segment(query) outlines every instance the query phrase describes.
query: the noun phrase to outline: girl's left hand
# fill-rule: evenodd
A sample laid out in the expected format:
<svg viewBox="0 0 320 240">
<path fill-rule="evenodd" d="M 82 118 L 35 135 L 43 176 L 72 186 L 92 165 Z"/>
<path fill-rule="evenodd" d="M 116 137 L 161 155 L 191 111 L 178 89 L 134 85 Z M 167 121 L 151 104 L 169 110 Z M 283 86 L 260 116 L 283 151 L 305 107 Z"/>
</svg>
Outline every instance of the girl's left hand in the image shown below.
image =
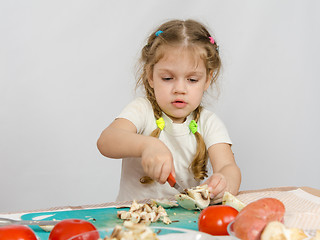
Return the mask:
<svg viewBox="0 0 320 240">
<path fill-rule="evenodd" d="M 227 188 L 227 181 L 224 175 L 220 173 L 214 173 L 203 183 L 208 185 L 208 188 L 210 193 L 210 197 L 213 201 L 213 203 L 218 203 L 222 201 L 222 199 L 223 195 Z"/>
</svg>

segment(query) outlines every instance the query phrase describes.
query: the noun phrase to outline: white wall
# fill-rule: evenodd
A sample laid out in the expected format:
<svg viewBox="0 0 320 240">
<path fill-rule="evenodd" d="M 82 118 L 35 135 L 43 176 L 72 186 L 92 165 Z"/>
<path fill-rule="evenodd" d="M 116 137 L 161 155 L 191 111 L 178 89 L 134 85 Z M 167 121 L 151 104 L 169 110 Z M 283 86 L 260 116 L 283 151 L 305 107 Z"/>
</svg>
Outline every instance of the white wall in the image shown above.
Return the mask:
<svg viewBox="0 0 320 240">
<path fill-rule="evenodd" d="M 96 147 L 96 141 L 100 133 L 134 96 L 135 67 L 140 51 L 149 33 L 159 24 L 166 20 L 174 18 L 194 18 L 208 25 L 213 32 L 219 45 L 224 66 L 220 84 L 221 92 L 219 100 L 210 106 L 225 121 L 234 143 L 233 150 L 243 174 L 242 190 L 281 186 L 308 186 L 320 188 L 319 128 L 320 118 L 319 76 L 320 34 L 320 5 L 318 0 L 225 1 L 211 0 L 190 1 L 186 0 L 88 1 L 81 0 L 67 1 L 20 1 L 0 1 L 0 190 L 0 212 L 37 209 L 58 206 L 101 203 L 115 200 L 119 184 L 120 160 L 110 160 L 100 155 Z"/>
</svg>

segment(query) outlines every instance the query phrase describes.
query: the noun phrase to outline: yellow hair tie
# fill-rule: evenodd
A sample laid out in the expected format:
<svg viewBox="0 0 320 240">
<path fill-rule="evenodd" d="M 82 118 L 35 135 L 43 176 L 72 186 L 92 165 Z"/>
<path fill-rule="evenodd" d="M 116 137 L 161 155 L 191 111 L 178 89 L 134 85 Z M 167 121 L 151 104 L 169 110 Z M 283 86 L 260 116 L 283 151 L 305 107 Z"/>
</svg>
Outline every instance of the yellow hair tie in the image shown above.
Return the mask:
<svg viewBox="0 0 320 240">
<path fill-rule="evenodd" d="M 165 122 L 163 118 L 162 117 L 160 118 L 157 120 L 156 119 L 156 123 L 159 129 L 162 130 L 163 130 L 165 126 Z"/>
<path fill-rule="evenodd" d="M 192 120 L 189 125 L 189 127 L 192 133 L 195 134 L 197 131 L 198 126 L 195 120 Z"/>
</svg>

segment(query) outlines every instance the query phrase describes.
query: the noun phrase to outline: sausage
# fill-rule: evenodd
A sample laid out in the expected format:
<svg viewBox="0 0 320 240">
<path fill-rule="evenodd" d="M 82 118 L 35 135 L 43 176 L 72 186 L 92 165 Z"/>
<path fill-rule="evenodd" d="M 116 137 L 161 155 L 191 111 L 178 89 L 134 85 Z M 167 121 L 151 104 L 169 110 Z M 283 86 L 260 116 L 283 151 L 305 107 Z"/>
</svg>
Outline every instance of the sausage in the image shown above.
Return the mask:
<svg viewBox="0 0 320 240">
<path fill-rule="evenodd" d="M 274 198 L 263 198 L 249 204 L 242 209 L 236 217 L 232 226 L 235 236 L 243 240 L 259 240 L 262 232 L 264 228 L 269 222 L 274 221 L 278 221 L 283 222 L 283 219 L 285 211 L 285 207 L 283 203 L 279 200 Z"/>
</svg>

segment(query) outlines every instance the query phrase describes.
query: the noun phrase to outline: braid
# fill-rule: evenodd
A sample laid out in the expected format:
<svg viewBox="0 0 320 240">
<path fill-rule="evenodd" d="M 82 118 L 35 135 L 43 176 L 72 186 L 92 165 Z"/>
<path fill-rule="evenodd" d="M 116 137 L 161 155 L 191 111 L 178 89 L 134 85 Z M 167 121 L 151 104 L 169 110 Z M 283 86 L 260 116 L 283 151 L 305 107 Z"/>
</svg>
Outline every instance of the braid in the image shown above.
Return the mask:
<svg viewBox="0 0 320 240">
<path fill-rule="evenodd" d="M 197 142 L 197 146 L 196 153 L 193 160 L 190 165 L 189 168 L 192 172 L 194 174 L 194 178 L 197 180 L 202 180 L 206 177 L 208 176 L 206 167 L 207 167 L 208 154 L 205 143 L 201 135 L 198 131 L 194 134 Z M 194 119 L 197 123 L 198 122 L 202 108 L 200 105 L 194 112 Z"/>
<path fill-rule="evenodd" d="M 155 118 L 155 119 L 159 119 L 161 117 L 162 113 L 161 109 L 160 108 L 155 99 L 154 99 L 152 103 L 149 98 L 148 98 L 151 103 L 151 105 L 152 105 Z M 158 138 L 159 136 L 161 131 L 160 128 L 157 127 L 150 135 L 150 136 Z"/>
<path fill-rule="evenodd" d="M 160 108 L 155 99 L 155 98 L 150 97 L 147 93 L 147 97 L 149 101 L 150 101 L 153 108 L 153 112 L 154 112 L 155 119 L 159 119 L 161 117 L 162 113 L 162 112 Z M 144 176 L 140 178 L 140 183 L 145 184 L 150 184 L 154 182 L 154 180 L 148 176 Z M 150 136 L 158 138 L 161 132 L 160 128 L 157 127 L 150 135 Z"/>
</svg>

